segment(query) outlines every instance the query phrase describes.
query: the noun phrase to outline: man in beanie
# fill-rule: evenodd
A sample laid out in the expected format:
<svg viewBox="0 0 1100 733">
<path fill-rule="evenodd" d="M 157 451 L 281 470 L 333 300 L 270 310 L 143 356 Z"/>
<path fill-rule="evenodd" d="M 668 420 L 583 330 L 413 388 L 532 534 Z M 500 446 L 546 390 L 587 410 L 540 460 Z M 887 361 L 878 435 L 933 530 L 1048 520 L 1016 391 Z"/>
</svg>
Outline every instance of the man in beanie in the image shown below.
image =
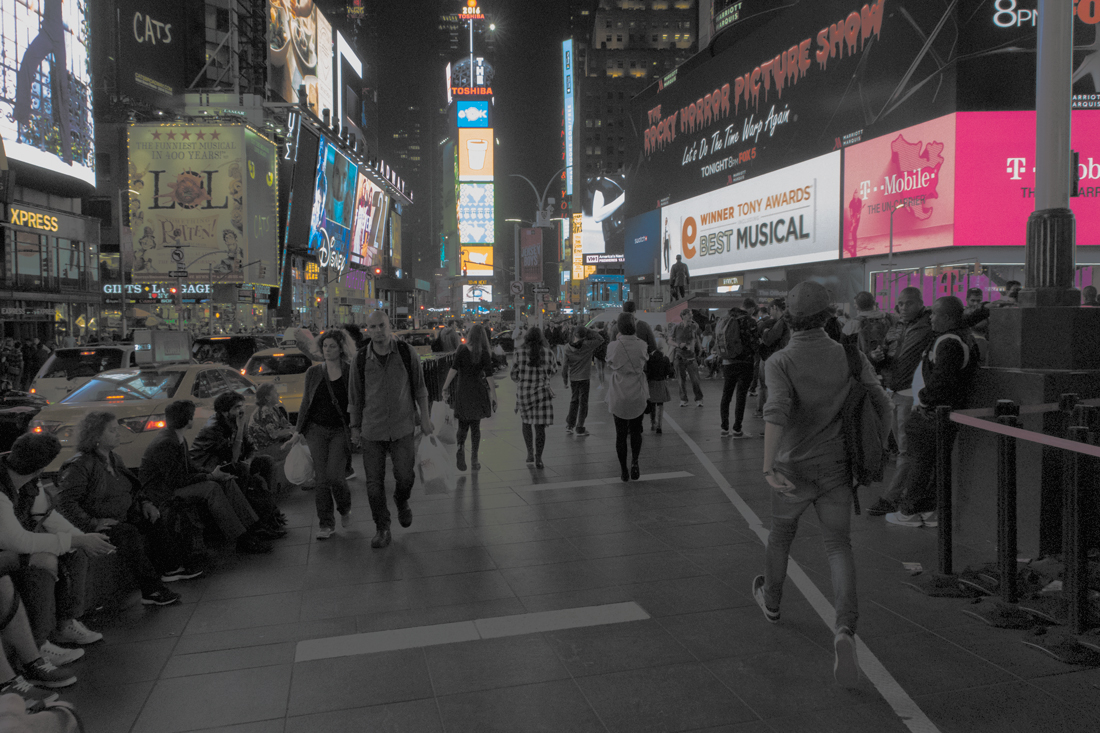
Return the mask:
<svg viewBox="0 0 1100 733">
<path fill-rule="evenodd" d="M 771 356 L 764 364 L 769 395 L 764 409 L 765 429 L 763 476 L 772 490 L 772 525 L 767 544 L 765 574 L 753 579 L 752 594 L 769 622 L 778 623 L 789 552 L 802 513 L 813 505 L 820 522 L 832 578 L 836 616 L 834 642 L 835 654 L 834 675 L 838 683 L 849 688 L 858 684 L 860 673 L 854 638 L 858 616 L 854 561 L 849 537 L 852 496 L 852 476 L 843 436 L 841 413 L 850 388 L 850 371 L 845 347 L 831 339 L 822 328 L 831 315 L 828 291 L 818 283 L 807 281 L 792 288 L 787 299 L 787 315 L 793 335 L 787 347 Z M 855 351 L 862 364 L 861 381 L 871 393 L 883 424 L 888 426 L 891 404 L 866 357 Z"/>
</svg>

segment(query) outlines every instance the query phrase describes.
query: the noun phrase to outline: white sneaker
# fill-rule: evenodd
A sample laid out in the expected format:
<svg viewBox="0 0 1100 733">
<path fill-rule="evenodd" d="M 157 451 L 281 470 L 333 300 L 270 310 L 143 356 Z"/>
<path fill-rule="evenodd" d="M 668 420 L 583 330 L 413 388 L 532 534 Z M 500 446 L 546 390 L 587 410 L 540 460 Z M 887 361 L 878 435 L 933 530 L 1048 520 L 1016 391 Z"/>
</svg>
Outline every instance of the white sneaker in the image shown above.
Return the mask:
<svg viewBox="0 0 1100 733">
<path fill-rule="evenodd" d="M 934 509 L 933 511 L 920 513 L 920 515 L 924 527 L 934 528 L 938 527 L 938 520 L 937 513 Z"/>
<path fill-rule="evenodd" d="M 40 650 L 40 654 L 45 660 L 58 667 L 67 665 L 72 663 L 84 656 L 85 652 L 83 649 L 66 648 L 58 646 L 50 641 L 45 641 Z"/>
<path fill-rule="evenodd" d="M 683 400 L 679 403 L 681 407 L 688 406 L 689 402 Z"/>
<path fill-rule="evenodd" d="M 330 538 L 334 535 L 335 531 L 335 527 L 320 527 L 317 533 L 317 540 L 325 540 Z"/>
<path fill-rule="evenodd" d="M 696 407 L 701 408 L 704 406 L 702 401 L 698 401 L 695 403 Z"/>
<path fill-rule="evenodd" d="M 90 630 L 77 619 L 69 619 L 60 626 L 54 637 L 57 642 L 82 645 L 87 645 L 95 643 L 103 639 L 103 634 Z"/>
<path fill-rule="evenodd" d="M 860 675 L 860 669 L 857 656 L 855 640 L 851 631 L 846 627 L 842 627 L 836 631 L 834 639 L 835 658 L 834 667 L 834 677 L 837 683 L 844 687 L 852 688 L 858 686 Z"/>
</svg>

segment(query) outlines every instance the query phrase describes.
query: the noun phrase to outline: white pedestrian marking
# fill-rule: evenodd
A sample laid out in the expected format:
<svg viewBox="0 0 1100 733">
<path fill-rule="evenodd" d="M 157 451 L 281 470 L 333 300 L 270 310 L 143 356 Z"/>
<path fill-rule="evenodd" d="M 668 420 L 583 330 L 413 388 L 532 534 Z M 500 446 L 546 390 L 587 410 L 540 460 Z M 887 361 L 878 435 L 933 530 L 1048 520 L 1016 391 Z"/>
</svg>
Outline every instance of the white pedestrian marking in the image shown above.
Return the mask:
<svg viewBox="0 0 1100 733">
<path fill-rule="evenodd" d="M 603 485 L 610 485 L 622 483 L 620 476 L 603 478 L 587 479 L 572 481 L 544 483 L 513 486 L 517 493 L 587 487 Z M 652 474 L 643 474 L 635 481 L 653 481 L 693 477 L 692 473 L 684 471 Z"/>
<path fill-rule="evenodd" d="M 857 635 L 856 640 L 859 660 L 863 673 L 872 683 L 905 725 L 914 733 L 939 733 L 939 730 L 884 666 Z M 665 419 L 692 451 L 761 541 L 766 545 L 769 532 L 763 525 L 760 519 L 695 442 L 676 422 L 666 414 Z M 813 582 L 793 558 L 788 560 L 788 576 L 828 627 L 832 631 L 835 621 L 835 610 Z"/>
</svg>

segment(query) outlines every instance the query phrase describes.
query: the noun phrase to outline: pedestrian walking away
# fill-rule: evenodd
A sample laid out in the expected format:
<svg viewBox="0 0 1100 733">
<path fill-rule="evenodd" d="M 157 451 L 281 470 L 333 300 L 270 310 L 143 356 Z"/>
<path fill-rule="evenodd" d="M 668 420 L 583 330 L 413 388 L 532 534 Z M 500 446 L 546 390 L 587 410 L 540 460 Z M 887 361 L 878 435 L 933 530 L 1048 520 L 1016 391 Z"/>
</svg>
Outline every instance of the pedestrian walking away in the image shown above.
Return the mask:
<svg viewBox="0 0 1100 733">
<path fill-rule="evenodd" d="M 329 539 L 336 531 L 334 508 L 340 515 L 342 528 L 350 527 L 352 504 L 346 469 L 352 450 L 349 409 L 349 387 L 351 368 L 357 352 L 352 336 L 344 329 L 333 329 L 323 333 L 317 341 L 325 362 L 310 367 L 306 372 L 303 396 L 294 436 L 286 446 L 303 441 L 308 445 L 314 468 L 314 494 L 318 523 L 317 539 Z"/>
<path fill-rule="evenodd" d="M 386 457 L 391 457 L 395 482 L 394 499 L 401 527 L 411 527 L 413 516 L 409 502 L 414 481 L 415 448 L 414 433 L 418 420 L 422 435 L 427 436 L 434 432 L 429 413 L 428 396 L 419 355 L 406 343 L 395 339 L 389 317 L 384 311 L 376 310 L 369 315 L 366 323 L 369 343 L 356 355 L 349 388 L 351 437 L 353 443 L 361 443 L 369 503 L 377 532 L 370 545 L 377 550 L 391 544 L 391 519 L 384 487 Z"/>
<path fill-rule="evenodd" d="M 589 434 L 584 424 L 588 413 L 593 355 L 605 342 L 601 336 L 583 326 L 576 326 L 571 335 L 571 340 L 566 348 L 563 370 L 566 386 L 571 387 L 571 396 L 569 409 L 566 421 L 566 434 L 574 433 L 579 436 L 585 436 Z"/>
<path fill-rule="evenodd" d="M 468 433 L 471 441 L 470 468 L 475 471 L 480 469 L 479 452 L 481 437 L 480 424 L 482 419 L 491 417 L 497 406 L 496 386 L 493 374 L 492 356 L 485 326 L 475 323 L 467 337 L 467 344 L 459 347 L 441 390 L 446 394 L 449 387 L 452 391 L 454 412 L 458 422 L 456 464 L 460 471 L 467 470 L 465 455 L 465 441 Z"/>
<path fill-rule="evenodd" d="M 809 280 L 792 288 L 786 301 L 793 335 L 788 346 L 765 361 L 769 397 L 765 407 L 764 478 L 771 489 L 771 529 L 766 546 L 765 573 L 753 579 L 751 593 L 768 621 L 778 623 L 790 549 L 802 514 L 813 505 L 820 523 L 832 579 L 836 616 L 834 630 L 834 679 L 847 688 L 857 685 L 860 673 L 854 638 L 858 619 L 855 567 L 850 538 L 850 519 L 852 512 L 852 473 L 844 441 L 841 415 L 850 387 L 850 371 L 844 347 L 830 338 L 822 328 L 830 316 L 828 292 L 818 283 Z M 888 424 L 890 403 L 866 357 L 859 355 L 863 365 L 860 381 L 869 389 L 884 426 Z"/>
<path fill-rule="evenodd" d="M 545 444 L 545 427 L 553 424 L 553 391 L 550 385 L 550 378 L 559 370 L 554 354 L 539 328 L 533 327 L 527 333 L 521 346 L 516 349 L 515 358 L 509 375 L 516 384 L 516 411 L 521 417 L 523 435 L 527 451 L 526 462 L 540 469 L 544 468 L 542 457 Z"/>
<path fill-rule="evenodd" d="M 611 374 L 607 395 L 609 410 L 614 417 L 616 436 L 616 451 L 621 469 L 621 477 L 624 482 L 640 477 L 639 459 L 643 438 L 643 421 L 649 395 L 645 366 L 648 356 L 646 344 L 636 336 L 635 317 L 629 313 L 622 313 L 618 315 L 616 340 L 609 345 L 607 359 Z M 630 467 L 627 463 L 627 438 L 630 442 Z"/>
<path fill-rule="evenodd" d="M 750 314 L 755 311 L 755 301 L 746 298 L 742 308 L 731 308 L 727 316 L 719 321 L 715 330 L 715 342 L 722 365 L 723 375 L 723 390 L 720 402 L 721 436 L 743 437 L 743 420 L 748 400 L 749 388 L 753 377 L 754 363 L 759 342 L 757 325 Z M 735 393 L 737 398 L 732 429 L 729 420 L 730 405 Z"/>
</svg>

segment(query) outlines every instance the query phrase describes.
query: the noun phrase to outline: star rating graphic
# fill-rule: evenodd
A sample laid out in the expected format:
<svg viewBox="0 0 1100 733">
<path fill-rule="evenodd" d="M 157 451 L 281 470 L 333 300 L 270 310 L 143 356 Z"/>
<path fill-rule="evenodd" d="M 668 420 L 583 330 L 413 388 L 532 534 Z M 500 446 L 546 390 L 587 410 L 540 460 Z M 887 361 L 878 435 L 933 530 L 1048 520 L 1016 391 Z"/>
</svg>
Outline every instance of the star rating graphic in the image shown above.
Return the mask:
<svg viewBox="0 0 1100 733">
<path fill-rule="evenodd" d="M 162 134 L 158 131 L 154 132 L 153 132 L 152 136 L 154 140 L 160 140 Z"/>
</svg>

